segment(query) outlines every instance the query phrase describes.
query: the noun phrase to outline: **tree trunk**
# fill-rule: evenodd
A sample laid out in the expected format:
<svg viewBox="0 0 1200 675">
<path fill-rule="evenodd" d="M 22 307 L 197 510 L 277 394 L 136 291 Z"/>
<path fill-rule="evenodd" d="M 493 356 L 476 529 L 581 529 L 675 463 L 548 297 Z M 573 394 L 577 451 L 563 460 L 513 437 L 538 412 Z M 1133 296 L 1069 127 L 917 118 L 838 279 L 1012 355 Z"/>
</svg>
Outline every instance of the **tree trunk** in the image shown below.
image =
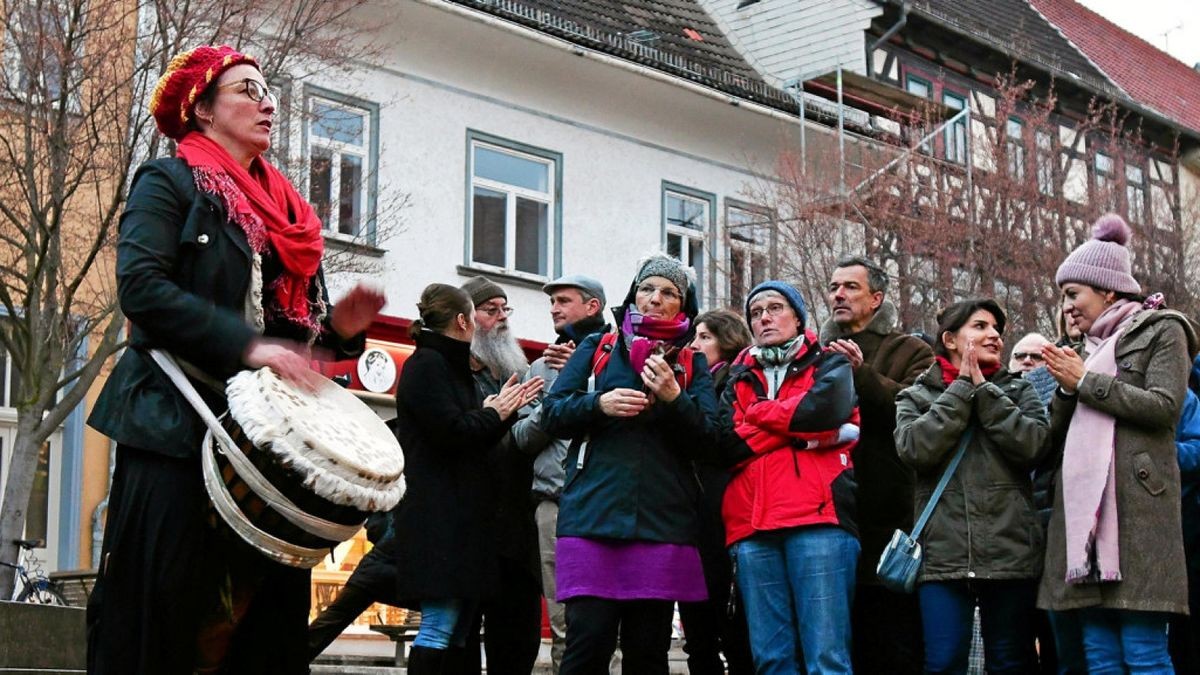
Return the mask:
<svg viewBox="0 0 1200 675">
<path fill-rule="evenodd" d="M 36 468 L 38 452 L 46 438 L 38 438 L 35 429 L 41 415 L 27 410 L 20 410 L 18 414 L 17 432 L 13 447 L 2 507 L 0 507 L 0 562 L 16 564 L 20 551 L 14 540 L 23 538 L 29 500 L 33 485 L 33 476 Z M 0 565 L 0 599 L 12 598 L 15 582 L 15 571 L 8 566 Z"/>
</svg>

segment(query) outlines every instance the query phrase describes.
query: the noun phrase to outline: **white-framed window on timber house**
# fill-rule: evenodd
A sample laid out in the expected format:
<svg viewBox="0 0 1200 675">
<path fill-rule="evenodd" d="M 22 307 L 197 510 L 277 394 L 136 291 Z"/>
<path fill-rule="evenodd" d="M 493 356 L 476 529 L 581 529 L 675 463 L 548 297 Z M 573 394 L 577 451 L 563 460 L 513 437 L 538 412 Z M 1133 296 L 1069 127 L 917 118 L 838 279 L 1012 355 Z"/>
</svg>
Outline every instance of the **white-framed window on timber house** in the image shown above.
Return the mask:
<svg viewBox="0 0 1200 675">
<path fill-rule="evenodd" d="M 562 154 L 474 131 L 469 131 L 467 141 L 467 203 L 465 264 L 469 267 L 500 272 L 534 280 L 545 280 L 554 275 L 560 266 Z"/>
<path fill-rule="evenodd" d="M 306 87 L 304 101 L 305 122 L 303 135 L 304 155 L 307 161 L 308 196 L 327 232 L 338 236 L 357 239 L 373 245 L 375 233 L 375 205 L 377 189 L 378 133 L 379 111 L 375 104 L 314 87 Z"/>
</svg>

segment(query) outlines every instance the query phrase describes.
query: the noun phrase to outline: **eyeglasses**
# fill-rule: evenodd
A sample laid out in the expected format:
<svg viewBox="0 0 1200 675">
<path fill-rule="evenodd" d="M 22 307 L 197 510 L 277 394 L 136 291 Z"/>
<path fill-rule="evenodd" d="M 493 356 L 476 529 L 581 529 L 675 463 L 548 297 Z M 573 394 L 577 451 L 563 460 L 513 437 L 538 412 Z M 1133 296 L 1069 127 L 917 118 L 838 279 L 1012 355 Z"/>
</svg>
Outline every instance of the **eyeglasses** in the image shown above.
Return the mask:
<svg viewBox="0 0 1200 675">
<path fill-rule="evenodd" d="M 1043 357 L 1040 353 L 1034 352 L 1014 352 L 1012 356 L 1013 360 L 1020 361 L 1030 359 L 1037 362 L 1043 361 Z"/>
<path fill-rule="evenodd" d="M 764 307 L 755 307 L 750 310 L 749 317 L 751 321 L 757 321 L 761 319 L 764 313 L 773 317 L 782 315 L 790 306 L 786 304 L 777 302 L 768 304 Z"/>
<path fill-rule="evenodd" d="M 224 84 L 217 85 L 217 88 L 228 88 L 241 85 L 244 85 L 243 93 L 254 102 L 260 103 L 266 98 L 272 106 L 277 106 L 278 100 L 275 94 L 268 89 L 266 85 L 259 81 L 251 78 L 244 78 L 244 79 Z"/>
<path fill-rule="evenodd" d="M 637 294 L 647 296 L 651 296 L 657 291 L 664 300 L 681 300 L 681 295 L 671 287 L 665 286 L 659 287 L 649 283 L 640 285 L 637 289 Z"/>
<path fill-rule="evenodd" d="M 492 318 L 502 314 L 507 317 L 512 315 L 514 308 L 507 306 L 490 305 L 485 307 L 478 307 L 477 310 L 483 312 Z"/>
</svg>

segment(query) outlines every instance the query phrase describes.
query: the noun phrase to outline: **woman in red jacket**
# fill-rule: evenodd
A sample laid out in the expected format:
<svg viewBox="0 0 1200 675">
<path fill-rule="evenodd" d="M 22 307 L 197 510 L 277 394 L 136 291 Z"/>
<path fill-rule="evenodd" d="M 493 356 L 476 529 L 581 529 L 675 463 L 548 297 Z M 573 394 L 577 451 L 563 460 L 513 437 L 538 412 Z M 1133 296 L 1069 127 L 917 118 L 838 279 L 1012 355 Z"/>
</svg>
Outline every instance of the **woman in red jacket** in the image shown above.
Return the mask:
<svg viewBox="0 0 1200 675">
<path fill-rule="evenodd" d="M 769 281 L 755 287 L 748 296 L 746 310 L 755 343 L 735 364 L 725 395 L 725 450 L 737 466 L 724 498 L 722 510 L 739 590 L 744 601 L 757 673 L 850 673 L 850 613 L 859 548 L 853 517 L 855 488 L 850 453 L 859 433 L 851 366 L 844 356 L 822 350 L 814 333 L 805 330 L 807 312 L 799 291 L 782 282 Z"/>
</svg>

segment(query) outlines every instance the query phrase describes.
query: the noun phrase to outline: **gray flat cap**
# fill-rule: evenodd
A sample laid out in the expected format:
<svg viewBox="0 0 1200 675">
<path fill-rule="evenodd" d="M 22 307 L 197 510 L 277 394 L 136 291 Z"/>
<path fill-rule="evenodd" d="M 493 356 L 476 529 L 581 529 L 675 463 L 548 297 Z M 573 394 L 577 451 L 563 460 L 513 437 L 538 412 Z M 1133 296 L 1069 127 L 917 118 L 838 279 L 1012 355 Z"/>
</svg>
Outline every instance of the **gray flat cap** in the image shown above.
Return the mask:
<svg viewBox="0 0 1200 675">
<path fill-rule="evenodd" d="M 602 284 L 596 279 L 583 275 L 574 274 L 563 276 L 548 283 L 543 286 L 543 291 L 549 295 L 559 288 L 574 288 L 582 290 L 599 299 L 602 307 L 607 305 L 605 293 Z"/>
</svg>

